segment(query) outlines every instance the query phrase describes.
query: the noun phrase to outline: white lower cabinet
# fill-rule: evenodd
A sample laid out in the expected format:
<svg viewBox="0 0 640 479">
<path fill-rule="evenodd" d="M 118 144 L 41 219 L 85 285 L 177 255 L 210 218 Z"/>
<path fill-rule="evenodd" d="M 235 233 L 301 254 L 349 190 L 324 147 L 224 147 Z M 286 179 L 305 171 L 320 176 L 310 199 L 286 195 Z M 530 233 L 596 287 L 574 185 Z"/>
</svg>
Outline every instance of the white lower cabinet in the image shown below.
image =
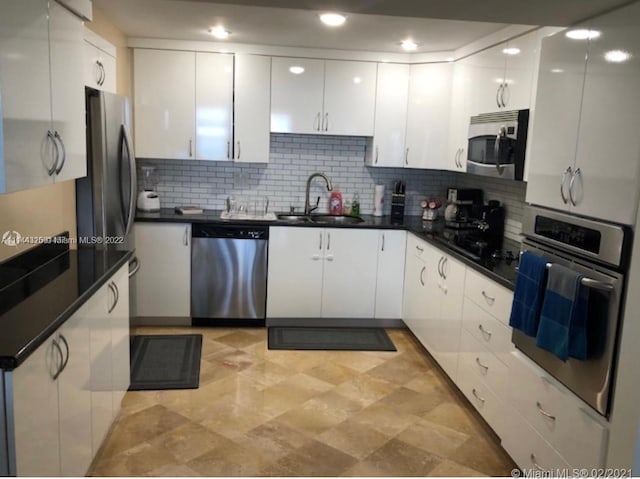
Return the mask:
<svg viewBox="0 0 640 479">
<path fill-rule="evenodd" d="M 465 365 L 461 365 L 458 370 L 456 381 L 458 387 L 500 438 L 504 433 L 504 403 L 475 372 Z"/>
<path fill-rule="evenodd" d="M 375 317 L 382 319 L 396 319 L 402 317 L 403 293 L 405 270 L 405 256 L 407 235 L 406 231 L 384 230 L 379 232 L 378 239 L 378 259 L 376 281 L 375 310 Z"/>
<path fill-rule="evenodd" d="M 373 318 L 375 314 L 376 296 L 378 281 L 379 248 L 380 234 L 378 230 L 338 228 L 294 227 L 270 227 L 267 311 L 267 318 Z M 394 249 L 398 246 L 390 240 L 389 247 Z M 396 306 L 389 309 L 391 315 L 397 310 Z M 395 260 L 402 263 L 402 255 Z M 385 257 L 382 264 L 389 260 Z M 391 254 L 391 249 L 386 251 Z"/>
<path fill-rule="evenodd" d="M 129 348 L 128 317 L 128 265 L 125 265 L 55 332 L 15 370 L 5 372 L 5 384 L 12 385 L 7 390 L 7 422 L 13 425 L 14 436 L 7 439 L 14 444 L 16 476 L 84 476 L 101 443 L 95 441 L 97 427 L 105 428 L 103 437 L 113 421 L 113 402 L 115 397 L 121 398 L 122 389 L 128 388 Z M 111 370 L 122 371 L 127 369 L 126 387 L 124 381 L 113 385 Z M 102 425 L 95 421 L 108 402 L 108 420 Z M 119 337 L 121 347 L 114 353 L 111 348 L 112 337 Z M 96 331 L 105 339 L 97 350 Z M 112 334 L 114 324 L 118 327 L 119 333 Z M 101 394 L 106 400 L 100 402 Z M 106 367 L 103 358 L 108 358 Z M 117 315 L 115 322 L 112 315 Z"/>
<path fill-rule="evenodd" d="M 136 254 L 140 263 L 140 269 L 137 275 L 136 288 L 136 315 L 140 317 L 190 317 L 191 261 L 191 225 L 187 223 L 136 223 L 135 228 Z"/>
<path fill-rule="evenodd" d="M 417 238 L 413 235 L 409 233 L 407 241 L 403 298 L 403 321 L 421 343 L 424 343 L 424 337 L 423 332 L 426 313 L 429 307 L 427 291 L 427 276 L 433 272 L 427 269 L 427 259 L 428 253 L 425 249 L 425 243 Z"/>
</svg>

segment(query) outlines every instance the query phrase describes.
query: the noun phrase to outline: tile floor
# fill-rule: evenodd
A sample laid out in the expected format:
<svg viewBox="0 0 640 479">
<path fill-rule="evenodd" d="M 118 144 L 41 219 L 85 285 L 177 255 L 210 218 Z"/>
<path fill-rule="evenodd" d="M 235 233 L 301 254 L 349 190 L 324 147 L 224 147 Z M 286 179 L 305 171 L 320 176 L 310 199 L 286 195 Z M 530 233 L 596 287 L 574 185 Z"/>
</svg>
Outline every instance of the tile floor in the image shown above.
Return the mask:
<svg viewBox="0 0 640 479">
<path fill-rule="evenodd" d="M 163 328 L 137 328 L 137 334 L 204 334 L 200 389 L 194 390 L 127 392 L 122 411 L 91 468 L 90 474 L 97 476 L 506 476 L 515 466 L 486 425 L 450 383 L 409 331 L 397 329 L 388 330 L 398 352 L 352 352 L 267 350 L 265 329 Z"/>
</svg>

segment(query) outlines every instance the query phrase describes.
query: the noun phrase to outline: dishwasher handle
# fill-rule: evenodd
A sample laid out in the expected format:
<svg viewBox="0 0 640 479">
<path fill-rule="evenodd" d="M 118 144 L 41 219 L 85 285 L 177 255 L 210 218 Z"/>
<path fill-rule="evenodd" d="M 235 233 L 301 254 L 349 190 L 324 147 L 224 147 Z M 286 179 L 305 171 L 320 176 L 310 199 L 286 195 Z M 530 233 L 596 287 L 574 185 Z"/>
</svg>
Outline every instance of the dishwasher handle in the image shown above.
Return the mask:
<svg viewBox="0 0 640 479">
<path fill-rule="evenodd" d="M 268 240 L 269 234 L 269 227 L 254 226 L 210 224 L 206 223 L 200 224 L 195 222 L 192 226 L 192 238 L 209 238 L 214 239 L 216 238 L 231 239 L 264 240 Z"/>
</svg>

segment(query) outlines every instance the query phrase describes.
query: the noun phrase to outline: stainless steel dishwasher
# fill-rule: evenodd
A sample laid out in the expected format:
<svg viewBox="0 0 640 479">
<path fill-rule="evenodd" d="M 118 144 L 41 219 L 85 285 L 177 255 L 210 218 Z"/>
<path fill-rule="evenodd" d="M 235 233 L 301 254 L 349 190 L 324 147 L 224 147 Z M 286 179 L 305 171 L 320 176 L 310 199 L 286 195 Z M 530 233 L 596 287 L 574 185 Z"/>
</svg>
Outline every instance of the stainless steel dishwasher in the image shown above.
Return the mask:
<svg viewBox="0 0 640 479">
<path fill-rule="evenodd" d="M 268 237 L 268 227 L 204 224 L 195 223 L 192 227 L 191 298 L 192 325 L 247 326 L 264 326 L 266 314 Z"/>
</svg>

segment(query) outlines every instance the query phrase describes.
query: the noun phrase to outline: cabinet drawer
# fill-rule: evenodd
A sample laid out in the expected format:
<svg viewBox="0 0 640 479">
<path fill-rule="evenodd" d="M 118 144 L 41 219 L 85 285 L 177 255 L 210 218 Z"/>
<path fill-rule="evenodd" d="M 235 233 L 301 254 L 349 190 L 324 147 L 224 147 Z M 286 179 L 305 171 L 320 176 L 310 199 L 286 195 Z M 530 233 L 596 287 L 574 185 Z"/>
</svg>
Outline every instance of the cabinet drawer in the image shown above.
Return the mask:
<svg viewBox="0 0 640 479">
<path fill-rule="evenodd" d="M 464 365 L 460 364 L 458 370 L 457 385 L 460 389 L 499 437 L 502 437 L 504 426 L 504 402 L 498 398 L 475 372 Z"/>
<path fill-rule="evenodd" d="M 476 373 L 491 389 L 499 398 L 506 398 L 507 389 L 508 369 L 506 365 L 502 362 L 482 344 L 467 331 L 463 329 L 461 337 L 459 360 L 460 367 L 466 367 Z"/>
<path fill-rule="evenodd" d="M 519 413 L 512 408 L 508 408 L 506 412 L 504 434 L 502 438 L 502 445 L 519 467 L 528 474 L 538 471 L 548 471 L 553 476 L 562 476 L 561 470 L 569 469 L 569 465 L 555 449 L 536 432 L 522 417 Z"/>
<path fill-rule="evenodd" d="M 407 237 L 407 253 L 423 259 L 427 258 L 430 254 L 431 248 L 427 243 L 419 238 L 413 234 L 409 234 Z"/>
<path fill-rule="evenodd" d="M 505 324 L 508 325 L 513 299 L 513 293 L 509 290 L 503 287 L 479 273 L 469 268 L 466 278 L 465 287 L 465 296 L 472 300 L 483 309 L 491 314 Z"/>
<path fill-rule="evenodd" d="M 509 354 L 513 351 L 514 347 L 511 341 L 511 328 L 496 320 L 493 316 L 482 309 L 474 302 L 465 297 L 463 309 L 463 327 L 479 342 L 485 346 L 502 361 L 508 365 L 510 358 Z"/>
<path fill-rule="evenodd" d="M 508 397 L 513 406 L 574 468 L 598 468 L 604 464 L 604 454 L 608 437 L 608 430 L 604 424 L 604 419 L 598 419 L 588 406 L 519 352 L 514 352 L 510 361 Z"/>
</svg>

